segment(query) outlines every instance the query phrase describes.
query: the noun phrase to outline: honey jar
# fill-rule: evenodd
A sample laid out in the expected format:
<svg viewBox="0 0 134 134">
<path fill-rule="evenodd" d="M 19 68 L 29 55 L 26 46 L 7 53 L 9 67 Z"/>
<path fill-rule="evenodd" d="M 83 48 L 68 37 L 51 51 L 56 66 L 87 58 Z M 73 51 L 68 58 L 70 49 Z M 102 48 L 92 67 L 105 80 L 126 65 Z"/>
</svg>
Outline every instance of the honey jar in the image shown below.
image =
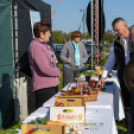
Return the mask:
<svg viewBox="0 0 134 134">
<path fill-rule="evenodd" d="M 76 92 L 76 87 L 72 87 L 71 89 L 71 93 L 75 94 Z"/>
</svg>

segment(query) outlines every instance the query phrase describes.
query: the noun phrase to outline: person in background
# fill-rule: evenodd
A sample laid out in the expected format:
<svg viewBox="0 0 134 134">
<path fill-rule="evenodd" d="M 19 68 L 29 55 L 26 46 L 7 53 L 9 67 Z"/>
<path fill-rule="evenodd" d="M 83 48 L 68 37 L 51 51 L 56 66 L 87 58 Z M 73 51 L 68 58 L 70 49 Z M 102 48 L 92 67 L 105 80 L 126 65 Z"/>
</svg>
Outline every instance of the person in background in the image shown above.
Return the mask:
<svg viewBox="0 0 134 134">
<path fill-rule="evenodd" d="M 130 90 L 131 94 L 130 92 L 131 95 L 131 109 L 132 123 L 132 134 L 134 134 L 134 52 L 133 55 L 127 65 L 124 72 L 124 81 L 129 92 Z M 133 43 L 134 46 L 134 25 L 132 25 L 130 29 L 130 38 Z"/>
<path fill-rule="evenodd" d="M 132 55 L 133 49 L 133 45 L 131 41 L 130 42 L 130 37 L 129 35 L 130 33 L 128 28 L 127 25 L 126 21 L 122 18 L 117 18 L 112 22 L 112 26 L 115 33 L 118 37 L 114 42 L 111 47 L 109 54 L 109 56 L 106 62 L 102 73 L 102 77 L 101 78 L 97 84 L 97 88 L 98 86 L 102 86 L 103 88 L 105 80 L 108 74 L 113 67 L 115 63 L 115 60 L 118 65 L 118 76 L 120 84 L 122 100 L 123 100 L 125 116 L 126 118 L 126 122 L 127 134 L 131 134 L 132 126 L 131 109 L 131 105 L 130 92 L 128 91 L 123 78 L 125 67 L 127 64 Z"/>
<path fill-rule="evenodd" d="M 88 55 L 84 45 L 81 41 L 81 33 L 79 31 L 75 31 L 71 33 L 71 40 L 67 42 L 67 43 L 63 45 L 63 49 L 62 49 L 60 57 L 64 64 L 63 67 L 64 67 L 63 74 L 63 86 L 67 86 L 66 85 L 74 80 L 77 74 L 81 73 L 81 72 L 84 68 L 84 63 L 86 63 L 88 59 Z"/>
<path fill-rule="evenodd" d="M 49 39 L 51 36 L 50 32 L 51 28 L 51 23 L 47 20 L 46 19 L 39 22 L 34 25 L 34 33 L 35 37 L 32 41 L 29 48 L 29 58 L 30 66 L 32 73 L 32 78 L 33 90 L 35 94 L 36 98 L 36 108 L 38 108 L 43 105 L 44 101 L 45 102 L 54 95 L 55 95 L 57 90 L 57 86 L 59 83 L 59 77 L 61 76 L 61 72 L 60 71 L 57 67 L 57 63 L 58 63 L 57 59 L 53 50 L 47 43 L 48 41 L 49 43 Z"/>
</svg>

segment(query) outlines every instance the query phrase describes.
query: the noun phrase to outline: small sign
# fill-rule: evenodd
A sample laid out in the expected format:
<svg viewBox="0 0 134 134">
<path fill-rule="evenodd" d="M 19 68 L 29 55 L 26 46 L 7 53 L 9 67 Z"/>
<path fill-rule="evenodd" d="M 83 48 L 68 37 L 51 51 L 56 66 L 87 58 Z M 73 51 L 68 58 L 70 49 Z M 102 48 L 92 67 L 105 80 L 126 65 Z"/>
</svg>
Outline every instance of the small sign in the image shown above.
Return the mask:
<svg viewBox="0 0 134 134">
<path fill-rule="evenodd" d="M 101 133 L 104 131 L 104 123 L 103 122 L 95 121 L 94 121 L 89 123 L 84 123 L 78 126 L 78 129 L 81 129 L 83 133 L 92 133 L 90 134 L 94 133 L 92 134 L 98 133 L 96 134 Z"/>
<path fill-rule="evenodd" d="M 54 121 L 58 121 L 71 122 L 78 122 L 83 123 L 85 119 L 84 107 L 50 107 L 50 120 Z"/>
</svg>

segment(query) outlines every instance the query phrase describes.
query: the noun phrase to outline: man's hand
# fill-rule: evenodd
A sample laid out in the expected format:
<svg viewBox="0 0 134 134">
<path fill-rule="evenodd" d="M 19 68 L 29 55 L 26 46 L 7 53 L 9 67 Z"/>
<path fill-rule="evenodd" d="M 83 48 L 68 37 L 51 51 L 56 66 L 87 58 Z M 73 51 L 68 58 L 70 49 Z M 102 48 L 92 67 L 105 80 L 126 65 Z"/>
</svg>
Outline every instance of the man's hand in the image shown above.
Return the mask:
<svg viewBox="0 0 134 134">
<path fill-rule="evenodd" d="M 96 87 L 100 87 L 98 86 L 104 87 L 105 78 L 103 77 L 101 77 L 101 78 L 97 84 Z"/>
</svg>

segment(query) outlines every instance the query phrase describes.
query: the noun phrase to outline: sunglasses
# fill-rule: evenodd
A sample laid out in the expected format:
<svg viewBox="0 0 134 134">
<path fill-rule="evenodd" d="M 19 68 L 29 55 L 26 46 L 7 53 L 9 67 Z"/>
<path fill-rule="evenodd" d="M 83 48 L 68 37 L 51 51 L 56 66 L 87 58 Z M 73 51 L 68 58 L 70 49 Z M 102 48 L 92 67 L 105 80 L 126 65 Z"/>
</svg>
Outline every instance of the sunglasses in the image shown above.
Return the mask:
<svg viewBox="0 0 134 134">
<path fill-rule="evenodd" d="M 77 35 L 76 38 L 80 38 L 82 37 Z"/>
</svg>

